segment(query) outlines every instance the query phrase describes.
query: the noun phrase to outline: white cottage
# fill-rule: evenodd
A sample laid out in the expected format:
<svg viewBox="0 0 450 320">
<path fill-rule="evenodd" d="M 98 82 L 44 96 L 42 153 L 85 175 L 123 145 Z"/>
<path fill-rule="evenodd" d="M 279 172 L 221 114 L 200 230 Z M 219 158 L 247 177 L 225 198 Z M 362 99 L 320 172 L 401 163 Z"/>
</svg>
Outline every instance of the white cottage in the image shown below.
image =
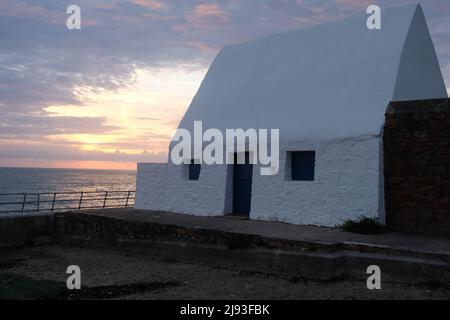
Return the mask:
<svg viewBox="0 0 450 320">
<path fill-rule="evenodd" d="M 271 176 L 260 175 L 258 165 L 176 165 L 169 159 L 166 164 L 138 163 L 136 208 L 208 216 L 217 216 L 231 214 L 246 214 L 253 219 L 331 226 L 362 216 L 384 216 L 383 168 L 382 135 L 385 110 L 390 101 L 448 97 L 433 45 L 421 7 L 417 5 L 382 9 L 382 30 L 369 30 L 366 25 L 367 15 L 362 14 L 335 22 L 273 35 L 249 42 L 225 46 L 215 59 L 179 126 L 192 131 L 194 121 L 202 121 L 203 129 L 216 128 L 223 130 L 230 128 L 278 128 L 280 133 L 279 172 Z M 245 152 L 248 146 L 240 146 L 237 152 Z"/>
</svg>

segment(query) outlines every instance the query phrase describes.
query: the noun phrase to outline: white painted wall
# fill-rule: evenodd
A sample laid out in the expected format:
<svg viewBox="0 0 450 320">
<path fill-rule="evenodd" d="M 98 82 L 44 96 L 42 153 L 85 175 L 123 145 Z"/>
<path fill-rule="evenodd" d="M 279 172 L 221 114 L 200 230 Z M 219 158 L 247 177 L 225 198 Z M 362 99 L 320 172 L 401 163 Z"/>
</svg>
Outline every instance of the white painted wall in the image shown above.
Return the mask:
<svg viewBox="0 0 450 320">
<path fill-rule="evenodd" d="M 226 203 L 225 196 L 227 193 L 227 177 L 228 173 L 231 168 L 225 165 L 207 166 L 202 166 L 200 176 L 198 181 L 192 181 L 188 179 L 188 167 L 185 165 L 163 164 L 139 163 L 137 174 L 137 191 L 135 208 L 140 209 L 168 211 L 195 215 L 206 216 L 222 215 L 229 210 L 230 202 Z"/>
<path fill-rule="evenodd" d="M 167 164 L 153 163 L 138 163 L 137 167 L 136 190 L 135 208 L 142 209 L 153 210 L 157 211 L 165 208 L 164 200 L 167 190 L 166 176 L 167 178 Z"/>
<path fill-rule="evenodd" d="M 169 176 L 167 180 L 167 192 L 164 201 L 168 211 L 204 216 L 223 215 L 225 208 L 225 197 L 227 170 L 227 165 L 218 165 L 212 166 L 202 165 L 199 180 L 193 181 L 188 180 L 188 165 L 178 165 L 168 164 L 168 168 Z"/>
<path fill-rule="evenodd" d="M 333 226 L 347 219 L 355 219 L 361 216 L 377 216 L 382 210 L 379 203 L 380 181 L 380 137 L 367 136 L 356 139 L 350 139 L 326 141 L 303 141 L 283 147 L 280 160 L 280 172 L 273 176 L 260 176 L 259 167 L 255 165 L 253 174 L 251 218 L 260 220 L 279 221 L 297 224 L 308 224 Z M 231 212 L 232 204 L 232 167 L 224 165 L 202 166 L 199 181 L 187 181 L 187 166 L 143 164 L 139 164 L 138 171 L 136 208 L 169 211 L 204 216 L 223 215 Z M 316 150 L 315 181 L 291 181 L 286 172 L 286 159 L 287 151 Z M 160 178 L 167 172 L 167 180 L 163 183 Z"/>
<path fill-rule="evenodd" d="M 253 188 L 251 218 L 256 219 L 287 222 L 287 223 L 332 226 L 337 225 L 348 219 L 356 219 L 361 216 L 378 216 L 382 209 L 378 198 L 380 190 L 380 137 L 367 136 L 356 139 L 349 139 L 324 141 L 305 141 L 292 144 L 281 153 L 281 165 L 279 174 L 274 176 L 261 176 L 257 174 L 253 177 Z M 289 169 L 286 165 L 287 150 L 293 151 L 300 150 L 315 150 L 316 154 L 315 175 L 315 181 L 290 181 Z"/>
</svg>

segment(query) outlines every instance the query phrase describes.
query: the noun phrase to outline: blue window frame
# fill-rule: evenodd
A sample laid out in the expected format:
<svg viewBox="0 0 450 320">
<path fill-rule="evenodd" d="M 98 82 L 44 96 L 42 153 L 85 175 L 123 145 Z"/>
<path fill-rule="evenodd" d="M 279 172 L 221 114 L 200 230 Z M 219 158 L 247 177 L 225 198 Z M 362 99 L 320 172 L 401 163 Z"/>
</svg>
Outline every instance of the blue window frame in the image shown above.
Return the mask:
<svg viewBox="0 0 450 320">
<path fill-rule="evenodd" d="M 196 164 L 194 161 L 194 159 L 192 159 L 190 164 L 189 165 L 189 180 L 199 180 L 199 177 L 201 168 L 201 164 Z"/>
<path fill-rule="evenodd" d="M 291 176 L 292 180 L 299 181 L 314 181 L 315 169 L 315 151 L 295 151 L 291 153 Z"/>
</svg>

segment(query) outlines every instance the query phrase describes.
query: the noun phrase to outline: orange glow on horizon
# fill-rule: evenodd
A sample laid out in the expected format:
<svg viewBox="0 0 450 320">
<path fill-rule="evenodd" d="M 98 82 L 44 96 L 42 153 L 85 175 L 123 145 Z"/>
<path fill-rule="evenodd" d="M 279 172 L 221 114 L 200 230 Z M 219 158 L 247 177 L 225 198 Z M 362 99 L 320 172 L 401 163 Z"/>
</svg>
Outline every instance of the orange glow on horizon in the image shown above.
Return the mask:
<svg viewBox="0 0 450 320">
<path fill-rule="evenodd" d="M 136 161 L 153 162 L 165 162 L 170 139 L 179 122 L 207 71 L 199 65 L 177 65 L 169 68 L 149 69 L 136 69 L 136 82 L 115 90 L 109 90 L 87 86 L 75 87 L 73 93 L 83 105 L 49 105 L 44 108 L 49 119 L 56 117 L 56 120 L 73 117 L 82 117 L 79 122 L 80 130 L 72 128 L 42 135 L 42 142 L 36 137 L 3 141 L 4 145 L 15 154 L 8 157 L 0 158 L 0 166 L 11 167 L 87 169 L 122 170 L 136 170 Z M 97 127 L 83 127 L 83 118 L 100 119 Z M 87 160 L 71 160 L 71 153 L 75 158 Z M 105 158 L 109 161 L 100 161 Z"/>
<path fill-rule="evenodd" d="M 36 168 L 44 168 L 67 169 L 85 169 L 108 170 L 130 170 L 135 171 L 137 164 L 134 162 L 125 162 L 103 161 L 51 161 L 47 160 L 27 159 L 0 159 L 0 167 L 13 167 Z"/>
<path fill-rule="evenodd" d="M 136 169 L 136 163 L 119 162 L 111 162 L 95 161 L 95 152 L 108 154 L 113 158 L 115 153 L 132 156 L 137 156 L 149 154 L 166 154 L 170 138 L 184 112 L 190 103 L 206 71 L 198 66 L 184 65 L 163 69 L 136 69 L 137 79 L 135 84 L 111 91 L 99 88 L 85 87 L 78 87 L 74 89 L 74 94 L 85 105 L 50 105 L 45 108 L 50 117 L 99 117 L 105 120 L 104 125 L 113 128 L 102 132 L 61 133 L 49 135 L 45 137 L 56 145 L 60 143 L 86 153 L 92 152 L 93 156 L 92 161 L 45 161 L 45 166 L 58 167 L 104 169 Z M 40 167 L 39 160 L 33 160 L 32 167 Z M 154 162 L 155 158 L 149 158 L 148 162 Z"/>
</svg>

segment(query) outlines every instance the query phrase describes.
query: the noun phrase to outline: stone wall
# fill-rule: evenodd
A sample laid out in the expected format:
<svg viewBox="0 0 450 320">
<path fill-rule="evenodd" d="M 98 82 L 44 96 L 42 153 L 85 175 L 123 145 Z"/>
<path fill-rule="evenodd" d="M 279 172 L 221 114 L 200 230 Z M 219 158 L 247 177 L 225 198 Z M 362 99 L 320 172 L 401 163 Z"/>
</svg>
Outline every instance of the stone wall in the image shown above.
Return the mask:
<svg viewBox="0 0 450 320">
<path fill-rule="evenodd" d="M 394 230 L 413 232 L 441 234 L 450 234 L 450 99 L 430 100 L 399 102 L 392 102 L 387 109 L 384 131 L 384 154 L 386 222 L 388 227 Z"/>
<path fill-rule="evenodd" d="M 20 246 L 32 244 L 38 242 L 44 238 L 51 238 L 54 234 L 54 217 L 52 213 L 46 213 L 18 214 L 7 214 L 0 216 L 0 248 Z"/>
</svg>

